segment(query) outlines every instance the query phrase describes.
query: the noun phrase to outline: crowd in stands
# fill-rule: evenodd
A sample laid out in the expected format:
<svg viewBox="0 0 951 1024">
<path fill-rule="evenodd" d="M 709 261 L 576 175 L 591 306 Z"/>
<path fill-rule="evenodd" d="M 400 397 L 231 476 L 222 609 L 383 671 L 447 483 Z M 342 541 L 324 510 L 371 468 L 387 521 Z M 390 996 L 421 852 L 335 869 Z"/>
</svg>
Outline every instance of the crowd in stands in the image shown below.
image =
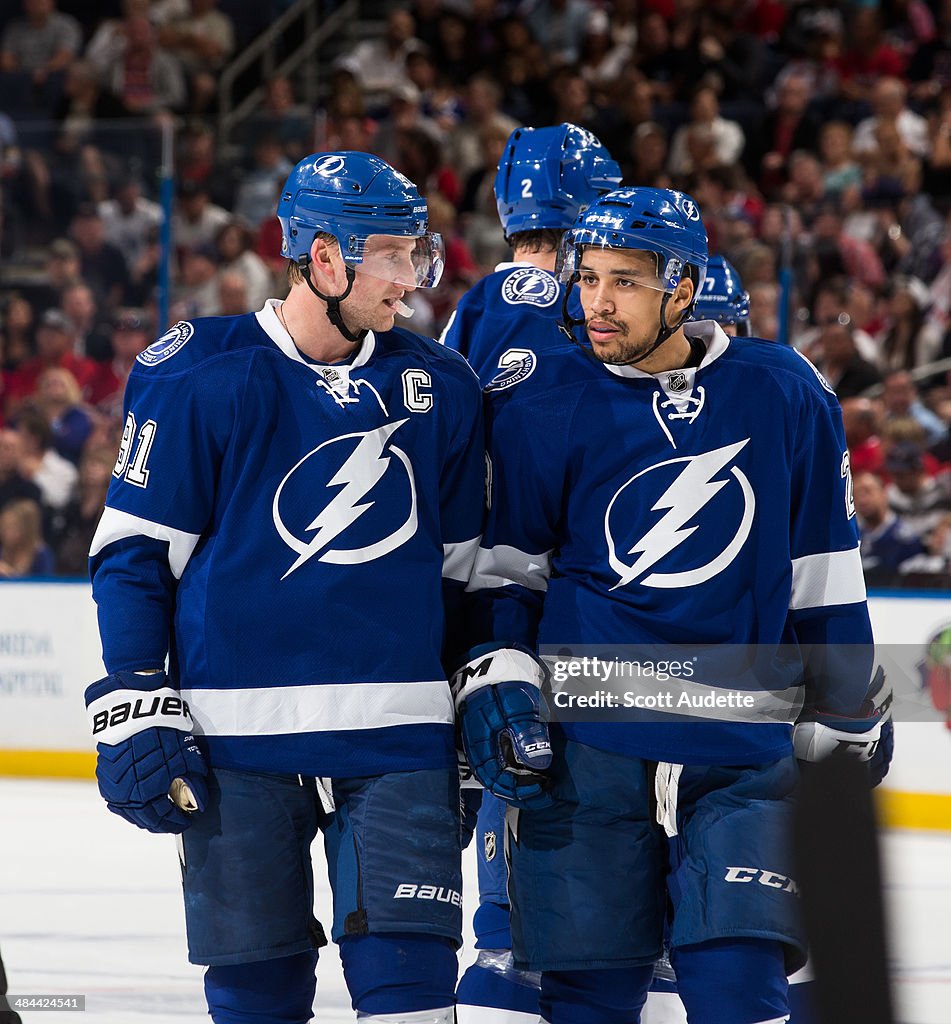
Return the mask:
<svg viewBox="0 0 951 1024">
<path fill-rule="evenodd" d="M 0 576 L 84 573 L 84 556 L 108 482 L 121 425 L 122 389 L 136 354 L 169 325 L 157 322 L 156 289 L 162 212 L 157 202 L 158 127 L 176 123 L 171 320 L 246 312 L 287 289 L 275 206 L 281 184 L 298 158 L 318 150 L 355 149 L 378 153 L 418 184 L 448 251 L 443 283 L 433 293 L 409 295 L 415 331 L 438 336 L 462 291 L 510 255 L 499 227 L 492 189 L 496 163 L 512 128 L 570 121 L 592 130 L 619 160 L 628 184 L 683 188 L 699 202 L 714 251 L 729 257 L 751 294 L 752 334 L 793 344 L 818 366 L 843 403 L 865 567 L 873 585 L 951 586 L 951 379 L 941 361 L 951 357 L 951 0 L 417 0 L 407 6 L 385 7 L 383 34 L 345 47 L 320 65 L 323 100 L 315 110 L 297 101 L 294 81 L 277 75 L 265 82 L 261 107 L 226 139 L 216 138 L 217 75 L 248 38 L 248 27 L 224 0 L 125 0 L 115 10 L 59 0 L 0 0 L 0 254 L 41 246 L 46 265 L 41 283 L 0 290 Z M 286 4 L 274 0 L 257 11 L 272 16 Z"/>
</svg>

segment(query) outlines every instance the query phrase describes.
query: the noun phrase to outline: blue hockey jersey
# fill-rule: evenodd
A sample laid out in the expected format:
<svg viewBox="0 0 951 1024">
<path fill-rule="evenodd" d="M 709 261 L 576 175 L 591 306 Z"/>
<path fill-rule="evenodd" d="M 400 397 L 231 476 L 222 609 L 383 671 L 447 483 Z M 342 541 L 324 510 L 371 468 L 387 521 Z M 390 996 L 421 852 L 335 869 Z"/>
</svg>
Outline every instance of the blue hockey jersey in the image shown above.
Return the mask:
<svg viewBox="0 0 951 1024">
<path fill-rule="evenodd" d="M 729 338 L 710 320 L 685 327 L 707 346 L 701 366 L 651 375 L 632 367 L 605 367 L 571 343 L 533 353 L 523 368 L 508 367 L 486 389 L 491 478 L 489 519 L 469 585 L 480 637 L 557 649 L 559 645 L 735 645 L 794 654 L 793 672 L 781 676 L 829 712 L 856 714 L 869 684 L 873 654 L 843 428 L 837 398 L 812 365 L 793 350 L 757 339 Z M 588 745 L 658 760 L 685 763 L 756 763 L 791 753 L 791 725 L 781 721 L 710 721 L 707 713 L 686 711 L 645 721 L 563 721 L 565 732 Z M 761 685 L 771 691 L 777 684 L 771 677 Z"/>
<path fill-rule="evenodd" d="M 502 370 L 520 365 L 527 347 L 532 350 L 561 344 L 567 339 L 560 329 L 564 288 L 552 274 L 529 263 L 500 263 L 493 273 L 480 280 L 462 296 L 440 339 L 444 344 L 464 355 L 484 385 Z M 576 290 L 569 298 L 569 314 L 576 319 L 584 316 Z"/>
<path fill-rule="evenodd" d="M 480 535 L 484 507 L 484 442 L 478 381 L 460 356 L 402 329 L 367 336 L 350 364 L 313 364 L 300 354 L 269 303 L 259 313 L 179 323 L 139 356 L 126 388 L 124 436 L 103 516 L 91 547 L 90 563 L 106 667 L 110 672 L 161 667 L 169 654 L 169 677 L 189 703 L 199 740 L 213 765 L 268 772 L 344 777 L 455 764 L 452 703 L 442 661 L 448 610 L 460 601 Z"/>
</svg>

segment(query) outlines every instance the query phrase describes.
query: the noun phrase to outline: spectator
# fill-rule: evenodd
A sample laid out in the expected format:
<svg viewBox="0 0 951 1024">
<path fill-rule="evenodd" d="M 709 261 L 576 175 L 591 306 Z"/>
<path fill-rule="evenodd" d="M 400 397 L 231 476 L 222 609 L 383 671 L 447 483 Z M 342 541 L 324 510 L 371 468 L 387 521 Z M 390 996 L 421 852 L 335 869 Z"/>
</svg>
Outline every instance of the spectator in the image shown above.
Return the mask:
<svg viewBox="0 0 951 1024">
<path fill-rule="evenodd" d="M 247 279 L 239 270 L 223 270 L 217 276 L 217 315 L 224 316 L 235 316 L 249 312 L 257 308 L 249 299 L 249 291 Z"/>
<path fill-rule="evenodd" d="M 217 280 L 217 254 L 214 245 L 203 244 L 185 250 L 180 257 L 181 272 L 179 282 L 175 294 L 175 312 L 171 319 L 191 319 L 195 317 L 216 315 L 218 307 Z"/>
<path fill-rule="evenodd" d="M 841 121 L 832 121 L 823 125 L 820 131 L 819 145 L 822 161 L 824 195 L 834 198 L 846 189 L 859 186 L 862 178 L 861 168 L 852 156 L 852 146 L 853 130 L 848 123 Z"/>
<path fill-rule="evenodd" d="M 475 172 L 484 169 L 485 141 L 490 137 L 494 140 L 501 136 L 504 141 L 519 124 L 500 111 L 501 89 L 490 74 L 482 72 L 475 75 L 468 81 L 465 91 L 465 118 L 454 132 L 450 142 L 449 162 L 463 183 Z"/>
<path fill-rule="evenodd" d="M 811 226 L 821 207 L 826 194 L 826 187 L 822 166 L 816 155 L 806 150 L 797 150 L 790 155 L 788 162 L 789 180 L 781 190 L 782 199 L 795 208 L 806 226 Z"/>
<path fill-rule="evenodd" d="M 292 165 L 314 150 L 312 143 L 313 129 L 313 116 L 305 105 L 296 102 L 290 79 L 282 75 L 274 75 L 266 80 L 264 98 L 258 112 L 248 119 L 244 136 L 246 149 L 250 149 L 255 141 L 264 134 L 276 136 L 285 159 Z"/>
<path fill-rule="evenodd" d="M 946 476 L 928 477 L 925 468 L 923 451 L 918 445 L 900 444 L 890 448 L 885 461 L 885 468 L 891 479 L 886 491 L 890 508 L 897 514 L 902 516 L 909 530 L 922 541 L 951 507 Z"/>
<path fill-rule="evenodd" d="M 471 174 L 465 184 L 460 210 L 462 217 L 462 234 L 474 260 L 486 272 L 510 257 L 510 249 L 505 241 L 499 226 L 498 210 L 493 188 L 497 167 L 511 132 L 491 122 L 484 127 L 482 135 L 483 152 L 481 166 Z"/>
<path fill-rule="evenodd" d="M 159 23 L 158 42 L 179 60 L 188 77 L 190 93 L 190 108 L 193 113 L 200 113 L 206 109 L 213 98 L 217 87 L 216 76 L 235 49 L 234 26 L 229 16 L 216 9 L 217 0 L 187 0 L 187 6 L 183 6 L 180 0 L 167 0 L 159 5 L 153 15 Z"/>
<path fill-rule="evenodd" d="M 29 499 L 38 502 L 42 499 L 40 490 L 34 483 L 23 476 L 20 470 L 22 455 L 22 438 L 18 431 L 9 427 L 0 427 L 0 511 L 12 501 L 19 499 Z"/>
<path fill-rule="evenodd" d="M 73 331 L 75 353 L 99 362 L 109 357 L 111 351 L 109 333 L 100 322 L 97 304 L 91 289 L 82 282 L 69 285 L 63 289 L 60 298 L 60 308 L 69 321 Z"/>
<path fill-rule="evenodd" d="M 70 232 L 79 249 L 82 278 L 91 288 L 100 306 L 111 309 L 122 303 L 129 280 L 129 274 L 124 255 L 117 247 L 105 239 L 105 226 L 94 203 L 87 203 L 80 206 L 70 225 Z"/>
<path fill-rule="evenodd" d="M 862 358 L 856 348 L 852 323 L 836 320 L 821 327 L 818 339 L 818 349 L 821 354 L 817 365 L 841 401 L 861 394 L 870 387 L 880 382 L 881 376 L 876 367 Z"/>
<path fill-rule="evenodd" d="M 0 322 L 0 327 L 2 342 L 2 368 L 7 371 L 14 371 L 35 354 L 34 329 L 34 314 L 33 305 L 21 295 L 13 294 L 7 299 Z"/>
<path fill-rule="evenodd" d="M 882 37 L 880 12 L 874 7 L 854 7 L 851 11 L 845 37 L 847 44 L 833 62 L 840 79 L 840 101 L 847 110 L 862 110 L 872 102 L 875 86 L 884 76 L 901 79 L 904 71 L 904 60 Z"/>
<path fill-rule="evenodd" d="M 853 474 L 853 495 L 861 533 L 860 552 L 867 583 L 871 585 L 886 586 L 894 582 L 902 562 L 924 551 L 924 544 L 907 523 L 890 508 L 885 488 L 880 478 L 871 472 L 858 472 Z"/>
<path fill-rule="evenodd" d="M 55 86 L 56 77 L 62 73 L 79 53 L 82 37 L 80 26 L 74 18 L 56 11 L 54 0 L 23 0 L 23 17 L 15 18 L 7 25 L 0 42 L 0 71 L 7 74 L 18 73 L 26 78 L 36 91 L 26 102 L 37 111 L 50 108 L 56 97 L 55 88 L 47 92 L 47 85 Z M 13 86 L 11 81 L 4 87 L 12 90 Z"/>
<path fill-rule="evenodd" d="M 779 336 L 779 310 L 780 292 L 778 284 L 774 282 L 760 282 L 749 285 L 748 289 L 750 296 L 750 319 L 752 336 L 775 341 Z"/>
<path fill-rule="evenodd" d="M 46 420 L 51 430 L 55 451 L 74 464 L 78 463 L 84 445 L 92 430 L 92 419 L 81 403 L 81 393 L 74 377 L 67 369 L 52 367 L 43 372 L 39 378 L 35 404 Z"/>
<path fill-rule="evenodd" d="M 883 386 L 883 398 L 886 420 L 905 418 L 914 419 L 924 431 L 927 446 L 938 444 L 947 436 L 948 430 L 947 425 L 933 412 L 921 402 L 917 387 L 909 373 L 903 369 L 886 374 Z"/>
<path fill-rule="evenodd" d="M 103 74 L 103 80 L 123 115 L 133 117 L 149 117 L 158 122 L 184 107 L 186 96 L 185 79 L 180 61 L 170 52 L 159 46 L 155 29 L 146 14 L 136 14 L 125 19 L 124 28 L 125 42 L 121 52 L 112 57 Z"/>
<path fill-rule="evenodd" d="M 697 170 L 731 165 L 737 162 L 743 150 L 745 142 L 744 134 L 739 124 L 720 117 L 718 99 L 715 90 L 704 85 L 695 92 L 690 109 L 690 122 L 677 129 L 672 140 L 669 162 L 670 172 L 676 176 L 688 174 Z"/>
<path fill-rule="evenodd" d="M 924 551 L 906 560 L 899 568 L 905 586 L 923 586 L 938 589 L 947 589 L 951 580 L 948 575 L 951 570 L 951 514 L 945 514 L 940 516 L 924 538 Z"/>
<path fill-rule="evenodd" d="M 278 135 L 273 132 L 265 132 L 259 135 L 253 146 L 253 166 L 242 175 L 236 192 L 234 214 L 256 230 L 264 220 L 273 216 L 280 188 L 293 166 L 286 156 Z"/>
<path fill-rule="evenodd" d="M 786 180 L 788 158 L 795 151 L 816 149 L 818 122 L 808 111 L 811 96 L 809 78 L 805 75 L 788 75 L 777 85 L 775 105 L 766 115 L 762 132 L 757 134 L 746 162 L 750 174 L 759 179 L 764 189 L 769 190 L 776 188 Z"/>
<path fill-rule="evenodd" d="M 162 221 L 162 210 L 159 204 L 143 196 L 141 180 L 129 174 L 117 184 L 113 197 L 99 204 L 98 212 L 103 224 L 103 232 L 105 240 L 119 249 L 123 254 L 130 270 L 141 258 L 152 230 L 158 228 Z"/>
<path fill-rule="evenodd" d="M 81 267 L 78 248 L 74 242 L 64 238 L 58 238 L 52 242 L 46 252 L 45 273 L 45 280 L 42 286 L 33 293 L 38 309 L 44 309 L 59 305 L 64 291 L 68 287 L 82 283 Z"/>
<path fill-rule="evenodd" d="M 265 301 L 272 291 L 272 278 L 267 266 L 253 250 L 254 235 L 244 224 L 237 220 L 232 220 L 220 229 L 216 237 L 217 262 L 220 271 L 233 271 L 239 273 L 246 281 L 248 308 L 242 311 L 257 310 L 263 307 Z"/>
<path fill-rule="evenodd" d="M 880 434 L 881 430 L 881 419 L 879 405 L 867 398 L 854 397 L 844 399 L 841 404 L 845 435 L 850 457 L 850 465 L 854 476 L 860 473 L 880 473 L 884 466 L 884 448 Z"/>
<path fill-rule="evenodd" d="M 152 0 L 122 0 L 122 17 L 109 17 L 100 21 L 85 50 L 84 57 L 98 69 L 101 76 L 114 60 L 123 53 L 127 43 L 126 32 L 127 19 L 137 15 L 148 15 Z"/>
<path fill-rule="evenodd" d="M 23 476 L 35 484 L 40 489 L 42 505 L 47 509 L 54 510 L 64 508 L 73 497 L 78 477 L 76 466 L 55 451 L 51 428 L 42 413 L 36 407 L 30 406 L 25 408 L 18 414 L 16 428 L 21 438 L 21 455 L 20 470 Z"/>
<path fill-rule="evenodd" d="M 528 13 L 527 23 L 534 37 L 549 56 L 554 66 L 574 64 L 579 58 L 579 43 L 583 40 L 592 10 L 592 4 L 587 0 L 535 0 Z"/>
<path fill-rule="evenodd" d="M 202 182 L 185 180 L 179 187 L 179 200 L 172 218 L 172 231 L 175 244 L 179 251 L 213 244 L 218 231 L 231 220 L 231 213 L 210 201 L 208 189 Z"/>
<path fill-rule="evenodd" d="M 857 126 L 853 142 L 853 151 L 858 154 L 872 153 L 877 147 L 877 130 L 883 125 L 893 125 L 904 144 L 912 154 L 920 158 L 927 156 L 929 149 L 929 137 L 927 120 L 907 107 L 907 86 L 900 78 L 885 77 L 876 81 L 872 89 L 872 105 L 874 115 L 863 120 Z"/>
<path fill-rule="evenodd" d="M 51 516 L 49 531 L 50 542 L 55 555 L 55 569 L 58 576 L 88 577 L 88 554 L 104 505 L 116 458 L 115 449 L 100 445 L 87 447 L 80 460 L 77 494 L 65 507 Z"/>
<path fill-rule="evenodd" d="M 36 501 L 24 498 L 12 501 L 0 511 L 0 577 L 11 579 L 53 575 L 54 561 L 52 552 L 43 540 L 41 526 L 41 510 Z"/>
<path fill-rule="evenodd" d="M 366 40 L 358 43 L 340 62 L 353 73 L 363 90 L 368 93 L 390 93 L 396 86 L 405 84 L 409 81 L 406 69 L 406 58 L 408 54 L 421 48 L 422 44 L 415 36 L 415 24 L 412 14 L 405 8 L 395 7 L 388 12 L 383 38 L 376 40 Z"/>
<path fill-rule="evenodd" d="M 75 329 L 64 313 L 59 310 L 47 310 L 41 318 L 37 331 L 37 355 L 20 366 L 11 377 L 10 396 L 20 404 L 35 393 L 40 375 L 47 369 L 54 366 L 69 369 L 85 394 L 95 373 L 95 362 L 75 352 L 77 336 Z"/>
<path fill-rule="evenodd" d="M 631 160 L 625 172 L 625 178 L 649 187 L 670 188 L 670 177 L 666 170 L 668 149 L 666 135 L 662 127 L 656 122 L 648 120 L 638 124 L 632 135 L 630 145 Z"/>
<path fill-rule="evenodd" d="M 122 401 L 126 382 L 135 362 L 136 356 L 152 342 L 153 329 L 150 319 L 145 311 L 138 308 L 127 307 L 117 310 L 111 334 L 111 361 L 99 365 L 96 375 L 91 384 L 89 402 L 100 412 L 108 416 L 121 419 Z"/>
<path fill-rule="evenodd" d="M 613 95 L 613 87 L 631 56 L 631 46 L 626 42 L 615 42 L 612 38 L 610 17 L 603 9 L 591 9 L 587 17 L 581 44 L 579 67 L 589 85 L 604 101 Z"/>
</svg>

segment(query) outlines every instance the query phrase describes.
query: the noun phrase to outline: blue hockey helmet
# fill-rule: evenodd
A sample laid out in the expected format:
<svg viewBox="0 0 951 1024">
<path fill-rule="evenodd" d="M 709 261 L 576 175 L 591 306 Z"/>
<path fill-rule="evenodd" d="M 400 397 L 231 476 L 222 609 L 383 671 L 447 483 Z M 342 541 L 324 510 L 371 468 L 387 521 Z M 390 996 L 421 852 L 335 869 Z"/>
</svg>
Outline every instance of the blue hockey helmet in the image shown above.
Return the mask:
<svg viewBox="0 0 951 1024">
<path fill-rule="evenodd" d="M 619 167 L 602 144 L 591 132 L 570 123 L 540 128 L 520 127 L 511 132 L 498 167 L 494 188 L 500 220 L 506 237 L 522 231 L 549 229 L 565 230 L 573 224 L 579 212 L 598 197 L 617 187 L 622 177 Z"/>
<path fill-rule="evenodd" d="M 750 295 L 743 287 L 737 271 L 727 259 L 719 255 L 712 255 L 708 262 L 706 279 L 693 308 L 692 320 L 713 320 L 722 325 L 735 325 L 739 334 L 748 336 L 750 329 Z"/>
<path fill-rule="evenodd" d="M 574 225 L 566 232 L 559 255 L 556 271 L 563 281 L 570 282 L 576 278 L 586 248 L 615 248 L 647 251 L 656 255 L 656 275 L 640 279 L 639 283 L 669 294 L 676 290 L 688 268 L 693 268 L 695 298 L 703 288 L 708 261 L 707 236 L 696 202 L 685 193 L 672 190 L 643 187 L 618 189 L 600 197 L 579 215 Z"/>
<path fill-rule="evenodd" d="M 363 152 L 344 151 L 312 154 L 299 162 L 289 175 L 278 204 L 277 215 L 282 227 L 282 255 L 300 264 L 309 262 L 311 246 L 317 233 L 327 233 L 336 238 L 347 267 L 408 287 L 433 287 L 438 283 L 445 261 L 441 236 L 428 230 L 427 205 L 414 184 L 380 158 Z M 394 237 L 417 239 L 414 248 L 408 253 L 391 245 Z"/>
</svg>

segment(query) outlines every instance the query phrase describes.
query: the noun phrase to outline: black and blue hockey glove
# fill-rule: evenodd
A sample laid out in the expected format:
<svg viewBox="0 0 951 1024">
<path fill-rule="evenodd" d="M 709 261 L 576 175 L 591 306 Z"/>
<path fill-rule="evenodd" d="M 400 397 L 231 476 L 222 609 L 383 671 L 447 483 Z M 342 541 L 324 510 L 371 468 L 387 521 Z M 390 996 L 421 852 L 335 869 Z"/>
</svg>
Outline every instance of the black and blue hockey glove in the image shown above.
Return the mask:
<svg viewBox="0 0 951 1024">
<path fill-rule="evenodd" d="M 452 686 L 459 721 L 463 751 L 476 778 L 491 793 L 517 807 L 540 807 L 550 803 L 545 772 L 550 766 L 552 757 L 546 720 L 547 710 L 540 688 L 546 677 L 546 669 L 529 651 L 517 646 L 484 645 L 471 652 L 470 660 L 453 675 Z"/>
<path fill-rule="evenodd" d="M 190 823 L 188 814 L 174 803 L 169 793 L 174 781 L 182 780 L 193 798 L 194 809 L 200 812 L 207 805 L 206 764 L 192 733 L 192 722 L 187 703 L 169 686 L 164 672 L 147 673 L 119 672 L 98 680 L 87 688 L 85 695 L 88 713 L 98 752 L 96 774 L 100 792 L 110 810 L 141 828 L 156 833 L 182 833 Z"/>
<path fill-rule="evenodd" d="M 876 787 L 887 774 L 892 758 L 894 746 L 894 734 L 891 716 L 892 692 L 890 688 L 886 689 L 884 670 L 879 666 L 870 685 L 865 702 L 857 714 L 851 717 L 826 713 L 814 708 L 805 710 L 794 727 L 793 737 L 795 756 L 802 762 L 815 762 L 830 756 L 848 756 L 867 764 L 871 785 Z"/>
</svg>

